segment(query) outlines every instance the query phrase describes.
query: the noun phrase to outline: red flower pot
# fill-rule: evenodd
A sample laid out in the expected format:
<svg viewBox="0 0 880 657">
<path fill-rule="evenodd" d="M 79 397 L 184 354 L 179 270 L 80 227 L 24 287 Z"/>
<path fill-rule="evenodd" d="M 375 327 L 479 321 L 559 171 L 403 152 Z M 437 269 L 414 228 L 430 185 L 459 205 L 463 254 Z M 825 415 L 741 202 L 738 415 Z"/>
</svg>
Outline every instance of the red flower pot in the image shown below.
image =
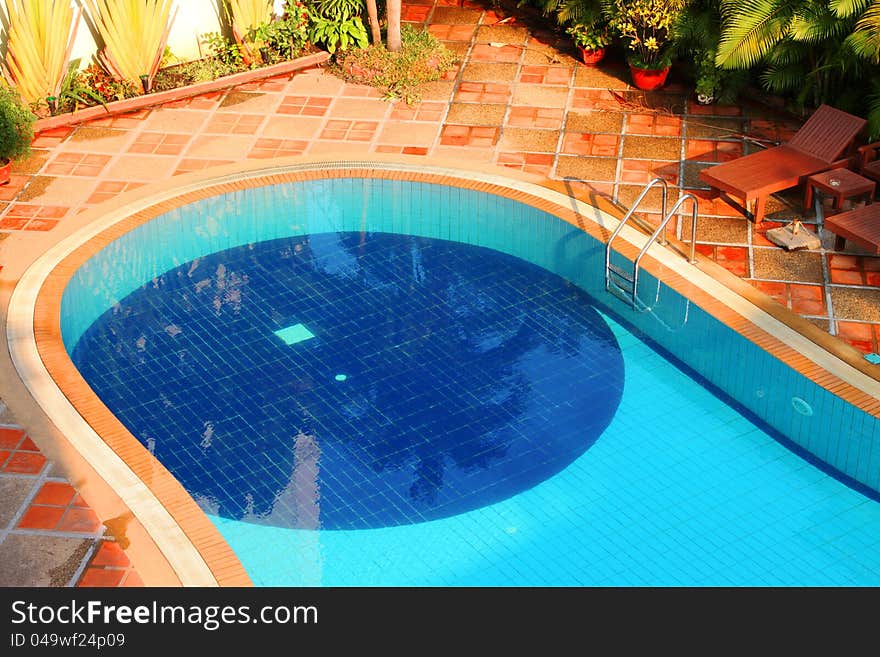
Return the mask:
<svg viewBox="0 0 880 657">
<path fill-rule="evenodd" d="M 669 71 L 671 67 L 669 66 L 659 69 L 647 69 L 638 67 L 630 63 L 630 68 L 633 82 L 637 88 L 648 91 L 662 88 L 665 84 Z"/>
<path fill-rule="evenodd" d="M 584 65 L 593 66 L 599 63 L 605 57 L 605 48 L 595 49 L 588 49 L 578 46 Z"/>
<path fill-rule="evenodd" d="M 0 159 L 0 185 L 5 185 L 10 181 L 11 177 L 11 161 L 7 160 Z"/>
</svg>

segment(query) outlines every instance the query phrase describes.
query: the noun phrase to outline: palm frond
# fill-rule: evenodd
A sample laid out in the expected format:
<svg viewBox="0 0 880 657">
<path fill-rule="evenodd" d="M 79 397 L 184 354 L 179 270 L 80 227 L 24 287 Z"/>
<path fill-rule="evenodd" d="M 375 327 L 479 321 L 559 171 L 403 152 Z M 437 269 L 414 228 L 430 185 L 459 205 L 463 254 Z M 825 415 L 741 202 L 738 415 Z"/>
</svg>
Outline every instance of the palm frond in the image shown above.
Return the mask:
<svg viewBox="0 0 880 657">
<path fill-rule="evenodd" d="M 760 80 L 763 87 L 772 93 L 777 94 L 787 94 L 799 89 L 803 86 L 806 72 L 803 66 L 797 63 L 782 65 L 770 65 L 760 74 Z"/>
<path fill-rule="evenodd" d="M 808 4 L 795 12 L 789 28 L 791 37 L 795 40 L 810 43 L 818 43 L 842 37 L 852 30 L 852 21 L 841 18 L 823 6 Z"/>
<path fill-rule="evenodd" d="M 784 0 L 748 0 L 736 3 L 729 1 L 722 3 L 722 28 L 715 65 L 727 69 L 750 68 L 760 61 L 772 47 L 786 36 L 793 12 L 792 5 Z"/>
<path fill-rule="evenodd" d="M 872 81 L 871 90 L 867 98 L 867 117 L 868 123 L 867 128 L 870 142 L 880 138 L 880 76 L 875 76 Z"/>
<path fill-rule="evenodd" d="M 862 13 L 870 0 L 829 0 L 828 7 L 835 15 L 841 18 L 846 18 L 856 16 Z"/>
</svg>

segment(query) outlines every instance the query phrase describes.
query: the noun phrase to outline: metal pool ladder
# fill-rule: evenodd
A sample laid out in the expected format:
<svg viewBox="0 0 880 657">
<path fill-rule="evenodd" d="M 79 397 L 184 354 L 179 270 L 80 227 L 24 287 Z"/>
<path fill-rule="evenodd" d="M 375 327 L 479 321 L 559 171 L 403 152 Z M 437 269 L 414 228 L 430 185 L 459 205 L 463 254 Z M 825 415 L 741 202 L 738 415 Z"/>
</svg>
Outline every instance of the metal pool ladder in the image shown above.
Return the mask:
<svg viewBox="0 0 880 657">
<path fill-rule="evenodd" d="M 691 241 L 689 259 L 690 264 L 695 264 L 697 208 L 697 199 L 691 193 L 683 194 L 667 212 L 668 185 L 663 178 L 657 177 L 647 183 L 610 237 L 606 245 L 605 260 L 605 289 L 628 303 L 639 312 L 651 312 L 659 301 L 660 293 L 660 281 L 658 280 L 657 294 L 651 306 L 645 303 L 638 297 L 638 285 L 641 260 L 653 243 L 658 240 L 661 245 L 666 245 L 665 228 L 686 201 L 691 202 Z M 631 271 L 611 264 L 612 244 L 649 192 L 655 185 L 661 188 L 661 211 L 662 219 L 633 262 Z M 686 324 L 690 304 L 688 300 L 684 320 Z"/>
</svg>

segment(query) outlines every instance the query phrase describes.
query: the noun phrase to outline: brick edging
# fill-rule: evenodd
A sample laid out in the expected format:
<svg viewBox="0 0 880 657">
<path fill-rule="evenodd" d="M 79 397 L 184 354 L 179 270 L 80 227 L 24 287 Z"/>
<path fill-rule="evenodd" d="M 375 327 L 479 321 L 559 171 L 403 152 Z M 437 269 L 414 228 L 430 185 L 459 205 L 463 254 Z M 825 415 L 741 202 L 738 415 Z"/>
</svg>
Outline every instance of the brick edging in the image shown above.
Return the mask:
<svg viewBox="0 0 880 657">
<path fill-rule="evenodd" d="M 178 88 L 107 103 L 106 107 L 100 105 L 37 120 L 34 124 L 34 134 L 50 130 L 79 124 L 87 121 L 119 115 L 220 90 L 263 79 L 286 74 L 326 63 L 331 55 L 325 51 L 319 51 L 296 59 L 276 64 Z"/>
</svg>

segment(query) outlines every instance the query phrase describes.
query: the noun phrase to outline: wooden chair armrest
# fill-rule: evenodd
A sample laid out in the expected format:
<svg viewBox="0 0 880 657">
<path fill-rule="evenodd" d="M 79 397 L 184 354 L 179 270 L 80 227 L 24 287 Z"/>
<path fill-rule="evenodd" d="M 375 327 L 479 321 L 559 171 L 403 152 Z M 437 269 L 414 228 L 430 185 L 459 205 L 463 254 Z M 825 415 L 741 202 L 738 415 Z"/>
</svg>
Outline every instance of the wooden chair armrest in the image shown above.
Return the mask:
<svg viewBox="0 0 880 657">
<path fill-rule="evenodd" d="M 856 162 L 856 157 L 854 156 L 844 158 L 840 159 L 830 164 L 826 170 L 830 170 L 844 168 L 851 168 Z"/>
<path fill-rule="evenodd" d="M 859 162 L 860 166 L 864 166 L 877 157 L 877 151 L 880 150 L 880 140 L 857 148 L 857 152 L 859 155 Z"/>
</svg>

